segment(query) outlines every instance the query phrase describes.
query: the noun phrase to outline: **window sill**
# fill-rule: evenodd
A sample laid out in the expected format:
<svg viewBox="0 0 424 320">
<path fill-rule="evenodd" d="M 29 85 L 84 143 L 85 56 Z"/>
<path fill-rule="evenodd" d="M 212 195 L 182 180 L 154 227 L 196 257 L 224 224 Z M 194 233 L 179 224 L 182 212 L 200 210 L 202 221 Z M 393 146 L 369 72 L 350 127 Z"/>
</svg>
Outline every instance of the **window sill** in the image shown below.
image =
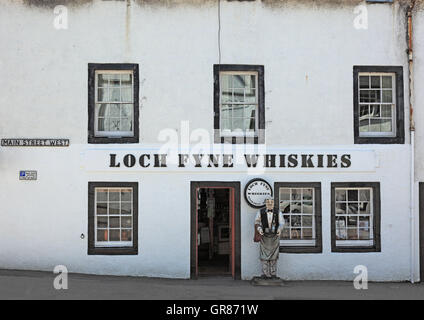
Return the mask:
<svg viewBox="0 0 424 320">
<path fill-rule="evenodd" d="M 88 248 L 88 255 L 138 255 L 138 248 L 134 246 L 135 247 L 102 247 Z"/>
<path fill-rule="evenodd" d="M 91 144 L 113 144 L 134 143 L 139 143 L 139 138 L 134 136 L 130 137 L 112 137 L 92 136 L 88 136 L 88 143 Z"/>
<path fill-rule="evenodd" d="M 354 142 L 356 144 L 404 144 L 404 138 L 399 136 L 398 137 L 370 136 L 358 136 L 360 137 L 355 137 Z"/>
<path fill-rule="evenodd" d="M 320 246 L 306 246 L 304 245 L 300 246 L 296 246 L 290 245 L 292 246 L 286 246 L 280 245 L 279 253 L 300 253 L 298 254 L 307 253 L 322 253 L 322 247 Z"/>
</svg>

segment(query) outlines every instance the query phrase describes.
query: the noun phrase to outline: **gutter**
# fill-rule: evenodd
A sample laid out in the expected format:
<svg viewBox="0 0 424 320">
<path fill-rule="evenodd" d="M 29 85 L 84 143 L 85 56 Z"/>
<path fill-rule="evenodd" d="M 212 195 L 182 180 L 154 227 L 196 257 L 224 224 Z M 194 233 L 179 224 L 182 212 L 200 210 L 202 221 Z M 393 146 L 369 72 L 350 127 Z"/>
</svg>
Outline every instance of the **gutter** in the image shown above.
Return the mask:
<svg viewBox="0 0 424 320">
<path fill-rule="evenodd" d="M 415 157 L 415 129 L 413 101 L 414 97 L 413 49 L 413 36 L 412 15 L 416 0 L 411 0 L 407 8 L 407 33 L 408 47 L 407 51 L 408 57 L 409 86 L 409 99 L 410 121 L 410 142 L 411 146 L 410 163 L 411 168 L 410 173 L 410 282 L 414 284 L 415 266 L 415 165 L 414 161 Z"/>
</svg>

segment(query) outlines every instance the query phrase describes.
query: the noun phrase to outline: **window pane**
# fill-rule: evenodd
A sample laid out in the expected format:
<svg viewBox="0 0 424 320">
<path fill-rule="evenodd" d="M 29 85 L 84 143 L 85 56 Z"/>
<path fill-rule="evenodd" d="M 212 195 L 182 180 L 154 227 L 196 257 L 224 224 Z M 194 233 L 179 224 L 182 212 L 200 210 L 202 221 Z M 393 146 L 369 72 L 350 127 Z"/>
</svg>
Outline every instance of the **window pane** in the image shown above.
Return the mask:
<svg viewBox="0 0 424 320">
<path fill-rule="evenodd" d="M 282 231 L 282 233 L 280 239 L 289 239 L 290 237 L 290 229 L 285 227 L 284 227 Z"/>
<path fill-rule="evenodd" d="M 119 87 L 117 88 L 110 88 L 109 91 L 109 101 L 113 102 L 117 102 L 121 101 L 120 92 L 121 91 Z"/>
<path fill-rule="evenodd" d="M 363 190 L 359 190 L 359 196 L 360 194 L 359 199 L 362 201 L 369 201 L 370 199 L 370 190 L 368 189 L 361 189 Z"/>
<path fill-rule="evenodd" d="M 121 192 L 121 200 L 124 201 L 132 201 L 132 189 L 122 189 Z"/>
<path fill-rule="evenodd" d="M 359 131 L 362 132 L 369 132 L 369 120 L 367 119 L 365 120 L 360 120 L 359 125 Z"/>
<path fill-rule="evenodd" d="M 232 84 L 233 88 L 245 88 L 245 76 L 243 75 L 233 75 L 232 78 L 233 83 Z"/>
<path fill-rule="evenodd" d="M 97 217 L 97 227 L 100 228 L 107 228 L 108 226 L 108 218 L 106 217 Z"/>
<path fill-rule="evenodd" d="M 369 76 L 361 76 L 359 77 L 360 81 L 359 79 L 360 84 L 360 88 L 366 88 L 366 89 L 370 87 L 369 80 Z"/>
<path fill-rule="evenodd" d="M 108 112 L 109 109 L 108 104 L 100 104 L 98 108 L 99 108 L 98 111 L 98 116 L 100 117 L 104 117 L 110 114 Z"/>
<path fill-rule="evenodd" d="M 109 203 L 109 215 L 119 215 L 120 213 L 120 204 L 119 202 L 117 203 Z"/>
<path fill-rule="evenodd" d="M 109 192 L 109 201 L 120 201 L 120 190 L 118 189 L 110 189 Z"/>
<path fill-rule="evenodd" d="M 121 125 L 121 123 L 120 118 L 110 118 L 109 121 L 109 130 L 112 131 L 120 131 Z"/>
<path fill-rule="evenodd" d="M 280 200 L 290 200 L 290 189 L 288 188 L 280 188 Z"/>
<path fill-rule="evenodd" d="M 350 227 L 357 227 L 358 225 L 358 220 L 357 216 L 349 216 L 347 219 L 347 226 Z"/>
<path fill-rule="evenodd" d="M 99 118 L 98 121 L 98 131 L 108 131 L 109 128 L 108 127 L 109 120 L 104 118 Z"/>
<path fill-rule="evenodd" d="M 244 117 L 249 118 L 254 118 L 255 116 L 255 112 L 256 106 L 254 105 L 246 105 L 244 108 Z"/>
<path fill-rule="evenodd" d="M 132 88 L 130 87 L 128 88 L 122 88 L 121 91 L 121 101 L 124 102 L 132 102 L 133 100 L 133 95 Z"/>
<path fill-rule="evenodd" d="M 101 242 L 108 241 L 108 231 L 106 230 L 97 230 L 97 241 Z"/>
<path fill-rule="evenodd" d="M 245 93 L 245 100 L 243 100 L 247 103 L 256 103 L 256 94 L 255 89 L 247 89 Z"/>
<path fill-rule="evenodd" d="M 109 77 L 110 77 L 109 80 L 110 78 L 109 86 L 112 87 L 119 87 L 120 85 L 120 79 L 121 75 L 119 74 L 110 74 Z"/>
<path fill-rule="evenodd" d="M 281 201 L 280 204 L 280 210 L 284 213 L 290 213 L 291 211 L 290 201 Z"/>
<path fill-rule="evenodd" d="M 305 213 L 313 213 L 313 203 L 311 202 L 303 202 L 302 205 L 302 212 Z"/>
<path fill-rule="evenodd" d="M 301 229 L 299 228 L 295 229 L 291 229 L 291 239 L 301 239 Z"/>
<path fill-rule="evenodd" d="M 100 202 L 101 201 L 107 201 L 108 199 L 108 190 L 106 189 L 96 189 L 96 200 Z"/>
<path fill-rule="evenodd" d="M 348 201 L 358 201 L 358 190 L 348 190 Z"/>
<path fill-rule="evenodd" d="M 132 228 L 132 217 L 121 217 L 121 227 L 124 228 Z"/>
<path fill-rule="evenodd" d="M 98 94 L 97 101 L 101 102 L 108 101 L 108 89 L 106 88 L 102 88 L 98 89 Z"/>
<path fill-rule="evenodd" d="M 244 116 L 244 106 L 234 105 L 233 108 L 233 117 L 238 118 L 243 118 Z"/>
<path fill-rule="evenodd" d="M 370 216 L 359 216 L 359 227 L 362 228 L 369 228 L 370 226 Z"/>
<path fill-rule="evenodd" d="M 227 105 L 223 105 L 221 111 L 221 118 L 224 119 L 230 119 L 232 115 L 232 109 L 231 107 Z"/>
<path fill-rule="evenodd" d="M 122 117 L 126 117 L 130 118 L 132 117 L 133 105 L 131 104 L 124 104 L 122 105 L 121 106 L 121 115 Z"/>
<path fill-rule="evenodd" d="M 292 215 L 291 218 L 291 226 L 294 227 L 300 227 L 301 225 L 301 216 L 299 215 Z"/>
<path fill-rule="evenodd" d="M 392 91 L 390 90 L 383 90 L 382 93 L 383 94 L 382 97 L 382 102 L 390 103 L 394 102 L 392 100 Z"/>
<path fill-rule="evenodd" d="M 371 107 L 370 105 L 371 116 L 374 117 L 380 117 L 380 105 L 372 105 Z"/>
<path fill-rule="evenodd" d="M 243 131 L 244 129 L 243 122 L 243 118 L 233 118 L 233 130 L 238 130 Z"/>
<path fill-rule="evenodd" d="M 231 119 L 221 119 L 221 130 L 225 130 L 232 131 L 232 123 Z"/>
<path fill-rule="evenodd" d="M 346 214 L 346 203 L 336 203 L 336 214 Z"/>
<path fill-rule="evenodd" d="M 360 202 L 359 207 L 359 213 L 362 214 L 369 214 L 370 212 L 370 202 Z"/>
<path fill-rule="evenodd" d="M 337 228 L 336 231 L 336 239 L 339 240 L 346 240 L 347 238 L 347 232 L 346 228 Z"/>
<path fill-rule="evenodd" d="M 112 117 L 120 117 L 120 105 L 116 104 L 110 104 L 109 107 L 110 107 L 109 110 L 109 116 Z"/>
<path fill-rule="evenodd" d="M 254 118 L 250 118 L 248 119 L 244 119 L 244 129 L 247 131 L 254 131 L 255 129 L 255 120 Z"/>
<path fill-rule="evenodd" d="M 121 231 L 121 241 L 132 241 L 132 230 L 130 229 L 126 229 Z"/>
<path fill-rule="evenodd" d="M 380 76 L 371 76 L 371 88 L 379 88 L 381 87 L 380 80 Z"/>
<path fill-rule="evenodd" d="M 132 131 L 132 120 L 128 118 L 121 118 L 121 131 Z"/>
<path fill-rule="evenodd" d="M 233 92 L 233 101 L 236 102 L 242 102 L 246 101 L 244 99 L 244 89 L 234 89 Z"/>
<path fill-rule="evenodd" d="M 360 118 L 365 118 L 369 117 L 370 113 L 369 109 L 369 105 L 361 105 L 360 108 Z"/>
<path fill-rule="evenodd" d="M 356 229 L 347 229 L 347 235 L 348 240 L 357 240 L 358 238 L 358 229 L 354 228 Z"/>
<path fill-rule="evenodd" d="M 302 218 L 302 226 L 305 227 L 312 227 L 312 215 L 303 215 Z"/>
<path fill-rule="evenodd" d="M 97 205 L 96 211 L 97 215 L 107 215 L 107 203 L 97 203 L 96 207 Z"/>
<path fill-rule="evenodd" d="M 303 233 L 303 239 L 307 239 L 306 240 L 314 238 L 313 237 L 312 228 L 304 228 L 302 229 Z"/>
<path fill-rule="evenodd" d="M 354 204 L 349 203 L 348 208 L 348 212 L 346 213 L 351 214 L 357 214 L 358 212 L 358 204 L 354 203 Z"/>
<path fill-rule="evenodd" d="M 303 188 L 303 198 L 304 202 L 306 200 L 312 200 L 313 198 L 313 189 L 309 189 L 305 188 L 304 190 Z"/>
<path fill-rule="evenodd" d="M 301 194 L 302 190 L 300 189 L 291 189 L 292 193 L 291 199 L 294 200 L 301 200 Z"/>
<path fill-rule="evenodd" d="M 359 229 L 359 239 L 362 240 L 370 240 L 371 238 L 370 239 L 370 234 L 369 229 Z"/>
<path fill-rule="evenodd" d="M 392 88 L 392 76 L 383 76 L 382 79 L 382 87 L 385 88 Z"/>
<path fill-rule="evenodd" d="M 132 74 L 122 74 L 121 77 L 121 85 L 124 86 L 132 86 Z"/>
<path fill-rule="evenodd" d="M 120 241 L 120 231 L 119 229 L 117 230 L 110 230 L 110 237 L 109 241 Z"/>
<path fill-rule="evenodd" d="M 98 74 L 98 84 L 97 82 L 98 87 L 107 87 L 108 85 L 109 74 Z"/>
<path fill-rule="evenodd" d="M 120 218 L 118 217 L 109 217 L 109 228 L 120 228 Z"/>
<path fill-rule="evenodd" d="M 122 202 L 121 205 L 121 214 L 126 215 L 128 215 L 132 213 L 132 203 L 130 202 Z"/>
<path fill-rule="evenodd" d="M 371 119 L 370 122 L 370 131 L 375 132 L 381 132 L 381 129 L 382 119 Z"/>
<path fill-rule="evenodd" d="M 346 190 L 344 189 L 336 189 L 335 194 L 336 192 L 336 201 L 346 201 Z"/>
<path fill-rule="evenodd" d="M 390 105 L 382 105 L 381 108 L 381 116 L 384 117 L 392 117 L 392 106 Z"/>
<path fill-rule="evenodd" d="M 392 120 L 390 119 L 382 119 L 381 122 L 381 132 L 392 132 Z"/>
</svg>

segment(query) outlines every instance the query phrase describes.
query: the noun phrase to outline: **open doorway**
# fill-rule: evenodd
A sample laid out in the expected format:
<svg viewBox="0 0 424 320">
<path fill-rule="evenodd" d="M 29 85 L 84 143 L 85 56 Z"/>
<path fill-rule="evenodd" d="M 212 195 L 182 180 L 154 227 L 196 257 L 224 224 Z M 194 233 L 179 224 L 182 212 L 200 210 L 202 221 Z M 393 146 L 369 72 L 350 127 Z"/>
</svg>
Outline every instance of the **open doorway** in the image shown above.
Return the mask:
<svg viewBox="0 0 424 320">
<path fill-rule="evenodd" d="M 200 188 L 198 191 L 198 206 L 197 211 L 198 221 L 197 225 L 198 241 L 198 270 L 199 276 L 208 275 L 231 275 L 231 229 L 230 220 L 231 216 L 230 211 L 231 207 L 230 198 L 230 189 L 226 188 Z"/>
<path fill-rule="evenodd" d="M 199 276 L 231 276 L 234 278 L 240 278 L 240 192 L 239 182 L 192 182 L 191 189 L 191 214 L 192 218 L 191 229 L 191 277 L 196 278 Z"/>
</svg>

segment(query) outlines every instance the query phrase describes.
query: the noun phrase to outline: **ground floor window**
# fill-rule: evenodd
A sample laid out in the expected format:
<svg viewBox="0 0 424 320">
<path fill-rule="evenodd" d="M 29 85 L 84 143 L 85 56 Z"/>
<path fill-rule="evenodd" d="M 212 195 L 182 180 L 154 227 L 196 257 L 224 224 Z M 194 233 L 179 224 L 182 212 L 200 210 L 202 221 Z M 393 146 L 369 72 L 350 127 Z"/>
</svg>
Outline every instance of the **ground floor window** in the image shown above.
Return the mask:
<svg viewBox="0 0 424 320">
<path fill-rule="evenodd" d="M 281 234 L 280 245 L 280 252 L 286 252 L 311 253 L 322 252 L 321 223 L 321 183 L 298 183 L 280 182 L 275 184 L 276 204 L 283 215 L 285 223 Z"/>
<path fill-rule="evenodd" d="M 138 183 L 128 182 L 89 182 L 89 226 L 88 239 L 89 243 L 88 254 L 138 254 L 138 249 L 137 243 L 138 235 Z"/>
<path fill-rule="evenodd" d="M 357 182 L 355 183 L 332 183 L 332 212 L 331 216 L 332 242 L 332 251 L 344 251 L 348 252 L 365 251 L 380 251 L 380 190 L 379 183 L 375 182 L 367 182 L 361 183 Z"/>
</svg>

